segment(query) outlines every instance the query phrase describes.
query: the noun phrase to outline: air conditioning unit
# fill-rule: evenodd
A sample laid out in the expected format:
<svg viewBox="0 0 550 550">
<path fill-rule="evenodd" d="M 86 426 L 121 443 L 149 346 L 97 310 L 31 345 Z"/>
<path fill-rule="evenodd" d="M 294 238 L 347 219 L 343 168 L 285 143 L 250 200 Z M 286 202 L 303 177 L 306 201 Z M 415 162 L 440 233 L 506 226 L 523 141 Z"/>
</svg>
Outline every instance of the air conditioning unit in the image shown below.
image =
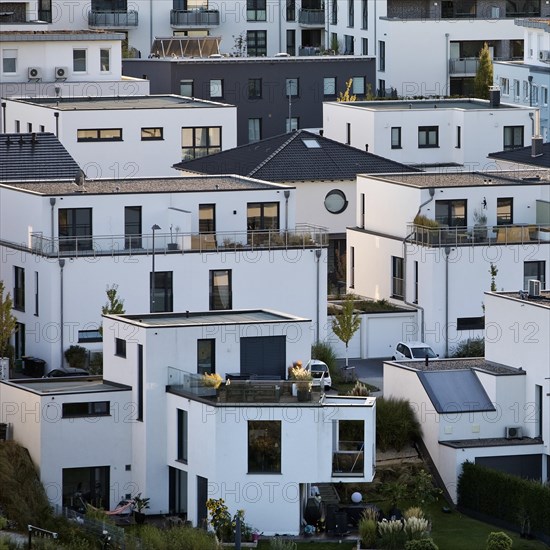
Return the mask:
<svg viewBox="0 0 550 550">
<path fill-rule="evenodd" d="M 69 73 L 68 67 L 56 67 L 55 70 L 55 78 L 58 79 L 65 79 L 68 77 Z"/>
<path fill-rule="evenodd" d="M 539 297 L 541 294 L 541 281 L 537 280 L 529 280 L 528 283 L 528 292 L 529 296 L 535 297 Z"/>
<path fill-rule="evenodd" d="M 550 50 L 540 50 L 539 53 L 539 59 L 542 61 L 550 61 Z"/>
<path fill-rule="evenodd" d="M 491 6 L 491 19 L 499 19 L 500 17 L 500 7 Z"/>
<path fill-rule="evenodd" d="M 522 427 L 514 426 L 508 426 L 510 427 L 505 427 L 505 438 L 508 439 L 520 439 L 523 437 L 522 434 Z"/>
<path fill-rule="evenodd" d="M 31 79 L 41 79 L 42 77 L 42 71 L 40 68 L 36 67 L 28 67 L 28 78 Z"/>
</svg>

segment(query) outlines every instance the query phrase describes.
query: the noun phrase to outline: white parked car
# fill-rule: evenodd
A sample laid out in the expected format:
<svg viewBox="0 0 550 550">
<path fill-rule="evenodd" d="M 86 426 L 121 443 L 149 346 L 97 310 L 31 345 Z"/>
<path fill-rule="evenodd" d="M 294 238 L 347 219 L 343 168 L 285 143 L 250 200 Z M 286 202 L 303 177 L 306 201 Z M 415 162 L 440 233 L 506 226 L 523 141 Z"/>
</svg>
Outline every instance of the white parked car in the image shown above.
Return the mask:
<svg viewBox="0 0 550 550">
<path fill-rule="evenodd" d="M 399 342 L 396 347 L 392 360 L 417 361 L 422 361 L 426 359 L 433 359 L 439 357 L 427 343 L 414 341 L 412 342 Z"/>
<path fill-rule="evenodd" d="M 324 387 L 326 391 L 332 387 L 332 382 L 329 369 L 327 365 L 323 362 L 315 359 L 311 359 L 306 365 L 305 369 L 310 371 L 312 375 L 312 386 L 320 386 L 321 380 L 324 374 Z"/>
</svg>

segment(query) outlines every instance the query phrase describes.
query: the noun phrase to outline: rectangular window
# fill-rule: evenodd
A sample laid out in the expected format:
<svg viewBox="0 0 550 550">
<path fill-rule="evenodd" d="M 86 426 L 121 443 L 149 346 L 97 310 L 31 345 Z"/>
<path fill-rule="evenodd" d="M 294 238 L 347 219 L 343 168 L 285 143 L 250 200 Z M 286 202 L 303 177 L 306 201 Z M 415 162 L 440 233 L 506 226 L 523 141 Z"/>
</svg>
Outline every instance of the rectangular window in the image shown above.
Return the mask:
<svg viewBox="0 0 550 550">
<path fill-rule="evenodd" d="M 541 101 L 542 105 L 547 106 L 548 104 L 548 88 L 546 87 L 541 87 L 540 92 L 541 90 Z"/>
<path fill-rule="evenodd" d="M 247 21 L 266 21 L 266 0 L 247 0 Z"/>
<path fill-rule="evenodd" d="M 17 322 L 15 332 L 14 338 L 15 358 L 20 359 L 26 355 L 25 349 L 26 343 L 26 327 L 24 323 Z"/>
<path fill-rule="evenodd" d="M 386 84 L 384 79 L 378 79 L 378 97 L 386 97 Z"/>
<path fill-rule="evenodd" d="M 27 133 L 32 133 L 33 126 L 32 123 L 27 123 Z"/>
<path fill-rule="evenodd" d="M 155 128 L 141 128 L 141 141 L 159 140 L 163 140 L 163 127 L 157 127 Z"/>
<path fill-rule="evenodd" d="M 503 131 L 504 133 L 503 146 L 504 144 L 504 150 L 511 150 L 524 147 L 524 126 L 505 126 Z"/>
<path fill-rule="evenodd" d="M 110 415 L 110 401 L 99 401 L 97 402 L 89 402 L 67 403 L 62 403 L 62 418 L 89 417 L 106 416 Z"/>
<path fill-rule="evenodd" d="M 338 21 L 338 0 L 332 0 L 331 9 L 331 25 L 337 25 Z"/>
<path fill-rule="evenodd" d="M 87 49 L 73 49 L 73 72 L 87 72 Z"/>
<path fill-rule="evenodd" d="M 209 310 L 227 310 L 232 309 L 232 270 L 210 270 Z"/>
<path fill-rule="evenodd" d="M 509 225 L 513 224 L 513 198 L 497 198 L 497 225 Z"/>
<path fill-rule="evenodd" d="M 299 79 L 297 78 L 287 78 L 286 81 L 286 96 L 289 97 L 297 97 L 299 94 Z"/>
<path fill-rule="evenodd" d="M 122 128 L 105 128 L 103 129 L 81 129 L 77 130 L 77 142 L 106 141 L 122 141 Z"/>
<path fill-rule="evenodd" d="M 342 476 L 351 477 L 364 475 L 365 433 L 364 420 L 333 420 L 333 445 L 332 474 L 336 476 Z"/>
<path fill-rule="evenodd" d="M 247 203 L 247 227 L 248 231 L 268 230 L 278 230 L 280 226 L 279 223 L 279 202 L 266 202 L 264 203 Z"/>
<path fill-rule="evenodd" d="M 286 19 L 288 22 L 295 21 L 296 17 L 296 4 L 295 0 L 286 0 Z"/>
<path fill-rule="evenodd" d="M 258 99 L 262 97 L 262 78 L 249 78 L 248 81 L 248 99 Z"/>
<path fill-rule="evenodd" d="M 35 307 L 34 315 L 37 316 L 39 315 L 39 273 L 35 271 L 35 276 L 34 280 L 35 286 L 34 291 L 34 309 Z"/>
<path fill-rule="evenodd" d="M 188 412 L 184 410 L 178 409 L 177 410 L 177 460 L 182 462 L 187 463 L 188 459 Z"/>
<path fill-rule="evenodd" d="M 281 421 L 267 421 L 248 421 L 248 473 L 281 473 Z"/>
<path fill-rule="evenodd" d="M 250 143 L 255 142 L 261 140 L 261 126 L 262 118 L 248 118 L 248 142 Z"/>
<path fill-rule="evenodd" d="M 13 303 L 13 308 L 20 311 L 25 311 L 25 269 L 14 265 L 14 280 Z"/>
<path fill-rule="evenodd" d="M 501 94 L 507 96 L 508 96 L 510 92 L 509 85 L 509 78 L 501 77 L 500 80 L 500 84 Z"/>
<path fill-rule="evenodd" d="M 419 262 L 415 260 L 414 265 L 414 298 L 413 302 L 418 304 L 419 294 Z"/>
<path fill-rule="evenodd" d="M 298 130 L 299 128 L 299 117 L 293 117 L 291 118 L 286 118 L 286 131 L 287 133 Z"/>
<path fill-rule="evenodd" d="M 100 49 L 100 71 L 103 72 L 110 72 L 110 49 L 105 48 L 101 48 L 103 49 Z"/>
<path fill-rule="evenodd" d="M 151 313 L 160 312 L 173 312 L 173 274 L 171 271 L 161 272 L 155 272 L 153 281 L 153 273 L 150 274 L 151 302 Z"/>
<path fill-rule="evenodd" d="M 362 38 L 362 55 L 368 55 L 368 39 L 366 38 Z"/>
<path fill-rule="evenodd" d="M 223 79 L 211 79 L 209 82 L 209 94 L 211 99 L 219 98 L 223 98 Z"/>
<path fill-rule="evenodd" d="M 197 374 L 215 373 L 215 339 L 199 339 L 197 342 Z"/>
<path fill-rule="evenodd" d="M 352 80 L 352 94 L 359 96 L 364 95 L 365 93 L 365 77 L 353 77 Z"/>
<path fill-rule="evenodd" d="M 115 356 L 126 358 L 126 341 L 123 339 L 119 338 L 115 338 Z"/>
<path fill-rule="evenodd" d="M 529 284 L 529 280 L 537 280 L 541 282 L 542 289 L 546 289 L 545 283 L 546 261 L 524 261 L 524 284 L 523 286 L 524 290 L 528 290 Z"/>
<path fill-rule="evenodd" d="M 457 126 L 456 131 L 456 148 L 461 148 L 461 126 Z"/>
<path fill-rule="evenodd" d="M 45 131 L 45 127 L 44 125 L 40 125 L 39 128 L 39 132 L 44 133 Z"/>
<path fill-rule="evenodd" d="M 360 197 L 360 226 L 361 228 L 365 228 L 365 222 L 366 202 L 365 194 L 361 192 Z"/>
<path fill-rule="evenodd" d="M 78 330 L 78 343 L 98 343 L 103 341 L 102 335 L 99 330 Z"/>
<path fill-rule="evenodd" d="M 538 105 L 539 98 L 538 95 L 539 95 L 538 92 L 539 89 L 537 85 L 532 85 L 532 94 L 531 92 L 532 98 L 531 103 L 534 105 Z"/>
<path fill-rule="evenodd" d="M 368 0 L 362 0 L 362 25 L 361 25 L 364 30 L 368 29 Z"/>
<path fill-rule="evenodd" d="M 263 30 L 254 30 L 252 31 L 247 31 L 247 52 L 248 56 L 267 56 L 267 31 Z"/>
<path fill-rule="evenodd" d="M 59 247 L 61 251 L 74 250 L 91 250 L 92 246 L 92 208 L 83 208 L 61 209 L 58 210 L 58 225 Z"/>
<path fill-rule="evenodd" d="M 336 94 L 336 78 L 334 77 L 325 77 L 323 80 L 323 94 L 325 97 L 328 96 L 335 96 Z"/>
<path fill-rule="evenodd" d="M 344 54 L 347 55 L 354 55 L 354 42 L 355 38 L 351 35 L 344 35 Z"/>
<path fill-rule="evenodd" d="M 385 47 L 385 41 L 379 41 L 379 71 L 385 71 L 386 56 Z"/>
<path fill-rule="evenodd" d="M 182 160 L 189 160 L 198 158 L 221 151 L 222 127 L 184 127 L 182 130 Z"/>
<path fill-rule="evenodd" d="M 215 214 L 215 204 L 199 204 L 199 233 L 212 233 L 216 231 Z"/>
<path fill-rule="evenodd" d="M 19 120 L 15 120 L 14 123 L 14 129 L 15 133 L 20 133 L 20 122 Z"/>
<path fill-rule="evenodd" d="M 17 49 L 2 49 L 2 73 L 12 74 L 17 72 Z"/>
<path fill-rule="evenodd" d="M 403 262 L 403 258 L 392 256 L 392 269 L 391 292 L 391 297 L 402 300 L 404 299 L 404 279 Z"/>
<path fill-rule="evenodd" d="M 402 148 L 401 139 L 401 127 L 392 127 L 391 130 L 391 148 L 394 149 L 398 149 Z"/>
<path fill-rule="evenodd" d="M 296 55 L 296 32 L 294 29 L 290 29 L 286 31 L 286 51 L 289 55 L 294 56 Z"/>
<path fill-rule="evenodd" d="M 468 330 L 483 330 L 485 327 L 485 316 L 475 317 L 457 318 L 457 331 Z"/>
<path fill-rule="evenodd" d="M 143 422 L 144 410 L 144 374 L 143 345 L 138 343 L 137 350 L 137 415 L 136 421 Z"/>
<path fill-rule="evenodd" d="M 125 249 L 142 248 L 142 206 L 126 206 L 124 210 L 125 243 Z"/>
<path fill-rule="evenodd" d="M 354 26 L 354 0 L 348 0 L 348 27 L 350 27 L 350 28 Z"/>
<path fill-rule="evenodd" d="M 515 100 L 519 100 L 520 98 L 520 81 L 516 79 L 515 78 L 513 82 L 514 98 Z"/>
<path fill-rule="evenodd" d="M 354 247 L 350 247 L 350 288 L 354 288 L 355 276 L 355 249 Z"/>
<path fill-rule="evenodd" d="M 460 226 L 465 227 L 467 224 L 467 212 L 466 208 L 467 204 L 467 200 L 437 200 L 435 206 L 435 218 L 441 225 L 445 225 L 451 227 Z"/>
<path fill-rule="evenodd" d="M 418 128 L 418 148 L 434 148 L 439 147 L 439 130 L 438 126 L 422 126 Z"/>
<path fill-rule="evenodd" d="M 188 80 L 180 80 L 180 95 L 187 97 L 194 97 L 194 81 L 192 80 L 186 79 Z"/>
<path fill-rule="evenodd" d="M 351 145 L 351 123 L 346 123 L 346 140 L 345 144 L 347 145 Z"/>
<path fill-rule="evenodd" d="M 529 99 L 529 82 L 527 81 L 523 81 L 523 97 L 525 101 L 528 101 Z"/>
</svg>

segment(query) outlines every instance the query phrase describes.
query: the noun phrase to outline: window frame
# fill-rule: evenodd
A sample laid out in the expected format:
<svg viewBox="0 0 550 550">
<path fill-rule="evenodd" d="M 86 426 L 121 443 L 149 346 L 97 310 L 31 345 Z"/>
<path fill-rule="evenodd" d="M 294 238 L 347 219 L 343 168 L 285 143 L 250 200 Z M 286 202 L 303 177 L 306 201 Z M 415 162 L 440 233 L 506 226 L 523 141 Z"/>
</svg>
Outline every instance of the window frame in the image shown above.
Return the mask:
<svg viewBox="0 0 550 550">
<path fill-rule="evenodd" d="M 279 420 L 248 420 L 247 427 L 247 473 L 264 475 L 267 474 L 282 474 L 282 422 Z M 258 467 L 259 460 L 254 460 L 261 451 L 256 451 L 256 457 L 251 456 L 253 449 L 253 442 L 261 438 L 265 438 L 265 442 L 261 446 L 263 449 L 261 460 L 262 465 L 265 465 L 267 451 L 273 453 L 271 464 L 267 467 Z M 278 436 L 278 444 L 274 443 L 270 444 L 270 439 L 276 439 Z M 252 432 L 265 432 L 267 435 L 261 436 Z"/>
<path fill-rule="evenodd" d="M 349 203 L 345 194 L 342 190 L 336 188 L 329 191 L 326 195 L 323 203 L 326 210 L 331 214 L 337 215 L 345 211 Z M 327 202 L 332 196 L 336 196 L 342 199 L 342 206 L 337 209 L 332 209 L 327 206 Z"/>
<path fill-rule="evenodd" d="M 291 117 L 290 119 L 287 117 L 285 122 L 286 126 L 286 133 L 288 133 L 299 130 L 300 125 L 299 127 L 299 122 L 300 118 L 298 117 Z"/>
<path fill-rule="evenodd" d="M 182 137 L 182 160 L 191 160 L 219 152 L 222 150 L 222 126 L 201 126 L 197 127 L 181 127 Z M 207 142 L 206 145 L 196 145 L 198 137 L 198 133 L 199 129 L 201 132 L 206 131 Z M 186 131 L 191 131 L 191 145 L 188 146 L 184 145 L 184 139 Z M 217 131 L 219 140 L 219 143 L 215 144 L 212 140 L 212 131 Z M 196 154 L 199 152 L 204 154 Z"/>
<path fill-rule="evenodd" d="M 223 99 L 224 95 L 224 79 L 209 79 L 209 95 L 210 99 Z"/>
<path fill-rule="evenodd" d="M 300 93 L 299 77 L 287 77 L 285 80 L 285 97 L 298 98 Z M 293 86 L 295 83 L 295 90 L 293 90 Z"/>
<path fill-rule="evenodd" d="M 391 127 L 391 149 L 402 149 L 402 127 L 398 126 L 400 127 Z M 394 136 L 394 133 L 398 134 L 396 135 L 398 136 Z M 395 140 L 394 137 L 398 137 Z"/>
<path fill-rule="evenodd" d="M 254 143 L 262 139 L 262 117 L 253 117 L 248 119 L 248 143 Z M 255 135 L 257 134 L 257 137 L 251 137 L 251 130 L 253 130 Z M 251 128 L 251 124 L 257 125 L 257 128 Z"/>
<path fill-rule="evenodd" d="M 73 48 L 73 73 L 78 73 L 82 74 L 87 73 L 87 69 L 88 63 L 87 64 L 88 57 L 87 53 L 88 53 L 86 48 Z M 84 54 L 82 59 L 77 59 L 77 51 Z M 83 69 L 77 68 L 77 64 L 78 65 L 83 63 Z"/>
<path fill-rule="evenodd" d="M 496 224 L 497 226 L 502 225 L 513 225 L 513 197 L 497 197 Z M 501 214 L 499 217 L 499 207 L 504 208 L 502 207 L 509 206 L 509 214 L 504 214 L 505 218 L 504 220 Z"/>
<path fill-rule="evenodd" d="M 336 77 L 323 77 L 323 97 L 335 97 L 337 93 L 337 81 Z"/>
<path fill-rule="evenodd" d="M 125 358 L 127 357 L 127 341 L 121 338 L 115 337 L 115 350 L 114 354 L 116 357 Z"/>
<path fill-rule="evenodd" d="M 201 203 L 198 208 L 199 224 L 199 233 L 204 234 L 204 233 L 209 234 L 216 232 L 216 203 Z M 211 216 L 207 218 L 201 216 L 201 212 L 207 212 L 211 213 Z M 203 227 L 205 223 L 208 227 Z"/>
<path fill-rule="evenodd" d="M 524 126 L 518 125 L 512 125 L 508 126 L 503 126 L 503 150 L 510 150 L 519 149 L 524 147 L 524 133 L 525 131 Z M 516 140 L 516 131 L 520 131 L 521 140 Z M 507 142 L 507 133 L 511 139 Z"/>
<path fill-rule="evenodd" d="M 111 49 L 109 48 L 100 48 L 100 72 L 103 73 L 110 73 L 111 71 Z M 106 64 L 106 68 L 104 68 L 104 56 L 105 52 L 107 56 Z"/>
<path fill-rule="evenodd" d="M 215 270 L 210 270 L 209 275 L 209 311 L 218 311 L 231 310 L 233 307 L 232 284 L 232 269 L 217 269 Z M 221 304 L 221 295 L 217 297 L 213 294 L 216 288 L 220 290 L 227 287 L 227 300 L 228 302 L 227 307 L 221 307 L 225 304 Z M 215 285 L 216 276 L 227 277 L 227 283 L 226 287 Z M 217 294 L 220 294 L 219 290 Z"/>
<path fill-rule="evenodd" d="M 94 401 L 90 402 L 66 402 L 62 404 L 62 419 L 93 417 L 111 416 L 110 401 Z"/>
<path fill-rule="evenodd" d="M 263 57 L 267 56 L 267 30 L 247 30 L 246 44 L 247 50 L 247 55 L 250 57 Z"/>
<path fill-rule="evenodd" d="M 108 142 L 123 141 L 123 128 L 81 128 L 77 130 L 77 142 Z M 81 136 L 81 132 L 94 133 L 96 134 L 96 137 L 85 137 Z M 112 137 L 114 136 L 103 137 L 103 134 L 108 132 L 119 133 L 119 136 Z"/>
<path fill-rule="evenodd" d="M 11 75 L 13 74 L 17 74 L 18 70 L 18 48 L 2 48 L 2 74 L 7 74 Z M 8 60 L 13 60 L 13 70 L 6 70 Z M 9 52 L 14 52 L 14 55 L 9 57 L 6 54 Z"/>
<path fill-rule="evenodd" d="M 18 266 L 14 265 L 14 284 L 13 295 L 12 308 L 18 311 L 25 312 L 25 268 Z"/>
<path fill-rule="evenodd" d="M 254 22 L 258 21 L 263 22 L 267 21 L 267 0 L 247 0 L 246 5 L 246 17 L 248 22 Z"/>
<path fill-rule="evenodd" d="M 150 292 L 151 300 L 150 309 L 151 313 L 166 313 L 173 312 L 173 291 L 174 287 L 173 280 L 173 271 L 155 271 L 153 280 L 153 272 L 150 272 Z M 161 300 L 157 300 L 157 293 L 158 291 L 162 292 Z M 153 309 L 153 299 L 154 297 L 154 307 Z M 157 285 L 160 281 L 161 284 Z"/>
<path fill-rule="evenodd" d="M 180 79 L 180 95 L 181 95 L 185 97 L 194 97 L 194 80 L 192 79 Z M 182 86 L 190 86 L 191 92 L 191 94 L 183 93 Z"/>
<path fill-rule="evenodd" d="M 164 141 L 163 132 L 163 127 L 141 127 L 141 141 Z M 158 133 L 160 135 L 154 135 Z M 148 135 L 148 131 L 150 135 Z"/>
<path fill-rule="evenodd" d="M 176 422 L 177 429 L 176 454 L 176 461 L 186 464 L 188 463 L 189 437 L 189 432 L 188 411 L 177 408 L 177 424 Z"/>
<path fill-rule="evenodd" d="M 529 286 L 528 281 L 535 279 L 541 281 L 541 287 L 543 290 L 546 289 L 546 260 L 532 260 L 530 261 L 524 261 L 523 276 L 523 288 L 527 291 Z M 536 267 L 536 275 L 526 275 L 525 270 L 527 266 Z"/>
<path fill-rule="evenodd" d="M 439 126 L 418 126 L 418 148 L 439 148 Z M 431 140 L 431 134 L 435 134 L 435 144 Z M 422 136 L 425 140 L 425 144 L 421 144 Z"/>
<path fill-rule="evenodd" d="M 404 300 L 404 259 L 401 257 L 391 256 L 391 296 L 393 299 Z"/>
<path fill-rule="evenodd" d="M 248 78 L 248 99 L 252 100 L 261 99 L 262 97 L 262 78 Z"/>
</svg>

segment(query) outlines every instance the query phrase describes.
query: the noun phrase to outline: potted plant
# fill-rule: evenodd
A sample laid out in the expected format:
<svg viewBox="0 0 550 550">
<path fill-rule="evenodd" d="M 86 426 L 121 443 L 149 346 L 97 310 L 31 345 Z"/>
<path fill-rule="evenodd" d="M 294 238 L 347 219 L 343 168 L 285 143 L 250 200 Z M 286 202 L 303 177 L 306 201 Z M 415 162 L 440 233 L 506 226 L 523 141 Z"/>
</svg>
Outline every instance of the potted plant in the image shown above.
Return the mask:
<svg viewBox="0 0 550 550">
<path fill-rule="evenodd" d="M 216 396 L 218 389 L 222 383 L 222 379 L 220 375 L 216 373 L 206 373 L 202 375 L 202 383 L 203 388 L 199 395 L 206 396 Z"/>
<path fill-rule="evenodd" d="M 487 240 L 487 218 L 486 214 L 482 211 L 474 210 L 473 219 L 474 217 L 474 241 L 478 242 Z"/>
<path fill-rule="evenodd" d="M 139 492 L 133 499 L 135 508 L 134 513 L 134 518 L 137 524 L 144 524 L 146 515 L 144 512 L 145 509 L 149 509 L 150 498 L 142 498 Z"/>
<path fill-rule="evenodd" d="M 295 364 L 291 369 L 291 379 L 295 381 L 295 384 L 298 401 L 310 401 L 311 399 L 312 376 L 310 371 L 305 369 L 300 365 Z"/>
<path fill-rule="evenodd" d="M 180 230 L 179 226 L 176 226 L 174 229 L 176 236 L 176 242 L 174 241 L 173 232 L 173 226 L 171 223 L 170 228 L 170 238 L 171 242 L 167 245 L 168 250 L 179 250 L 179 246 L 177 242 L 178 235 Z"/>
</svg>

